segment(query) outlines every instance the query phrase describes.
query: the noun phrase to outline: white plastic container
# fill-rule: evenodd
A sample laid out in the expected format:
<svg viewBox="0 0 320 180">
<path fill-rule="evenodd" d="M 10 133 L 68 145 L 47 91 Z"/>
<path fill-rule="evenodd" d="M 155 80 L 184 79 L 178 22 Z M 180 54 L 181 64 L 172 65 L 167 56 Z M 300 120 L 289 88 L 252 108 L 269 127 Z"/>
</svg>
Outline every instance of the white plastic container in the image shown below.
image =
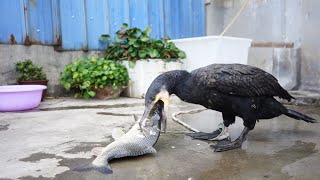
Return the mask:
<svg viewBox="0 0 320 180">
<path fill-rule="evenodd" d="M 183 69 L 190 71 L 200 67 L 206 66 L 210 64 L 217 63 L 235 63 L 248 64 L 248 51 L 252 41 L 251 39 L 240 38 L 220 36 L 208 36 L 204 37 L 189 38 L 172 40 L 170 42 L 174 42 L 176 46 L 182 50 L 184 50 L 187 56 L 186 60 L 183 60 Z"/>
<path fill-rule="evenodd" d="M 163 60 L 157 59 L 151 59 L 149 60 L 140 60 L 136 61 L 135 66 L 132 68 L 129 67 L 129 65 L 128 61 L 123 61 L 123 63 L 126 67 L 128 70 L 129 75 L 130 79 L 128 88 L 124 91 L 125 95 L 129 97 L 142 98 L 144 98 L 146 92 L 153 80 L 159 75 L 165 72 L 172 70 L 182 69 L 182 63 L 178 62 L 164 62 Z"/>
</svg>

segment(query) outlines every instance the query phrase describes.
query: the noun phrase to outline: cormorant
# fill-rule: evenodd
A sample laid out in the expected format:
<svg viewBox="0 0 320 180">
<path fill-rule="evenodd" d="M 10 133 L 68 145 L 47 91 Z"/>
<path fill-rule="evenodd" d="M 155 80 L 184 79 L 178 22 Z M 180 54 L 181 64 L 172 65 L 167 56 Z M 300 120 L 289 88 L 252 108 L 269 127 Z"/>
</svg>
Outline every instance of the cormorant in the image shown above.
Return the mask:
<svg viewBox="0 0 320 180">
<path fill-rule="evenodd" d="M 200 68 L 194 70 L 190 73 L 184 70 L 175 70 L 164 73 L 160 75 L 152 82 L 147 91 L 145 98 L 145 109 L 142 117 L 139 122 L 142 127 L 145 122 L 154 108 L 155 104 L 160 100 L 164 103 L 164 118 L 167 114 L 168 109 L 169 95 L 174 94 L 184 101 L 190 103 L 198 104 L 210 109 L 218 111 L 222 113 L 223 123 L 224 127 L 210 133 L 199 132 L 197 133 L 186 134 L 196 139 L 221 140 L 229 137 L 228 132 L 228 126 L 234 123 L 236 115 L 243 119 L 244 128 L 241 134 L 235 141 L 227 143 L 221 142 L 211 146 L 216 151 L 224 151 L 239 148 L 246 139 L 248 132 L 254 128 L 256 123 L 260 119 L 270 119 L 283 114 L 295 119 L 304 121 L 315 124 L 316 120 L 301 113 L 288 109 L 274 98 L 276 96 L 289 101 L 294 98 L 284 89 L 280 85 L 275 77 L 259 68 L 247 65 L 237 64 L 212 64 L 207 66 Z M 161 122 L 163 131 L 166 127 L 166 118 Z"/>
</svg>

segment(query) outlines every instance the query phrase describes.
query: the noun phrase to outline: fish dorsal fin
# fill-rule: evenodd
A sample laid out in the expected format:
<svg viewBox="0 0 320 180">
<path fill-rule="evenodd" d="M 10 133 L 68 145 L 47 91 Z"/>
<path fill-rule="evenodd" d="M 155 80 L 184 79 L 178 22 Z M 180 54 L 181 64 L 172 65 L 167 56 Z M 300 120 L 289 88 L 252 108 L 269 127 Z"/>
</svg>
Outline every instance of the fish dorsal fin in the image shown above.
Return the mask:
<svg viewBox="0 0 320 180">
<path fill-rule="evenodd" d="M 112 138 L 116 140 L 117 140 L 123 136 L 124 135 L 126 134 L 121 130 L 122 129 L 116 128 L 114 130 L 113 128 L 112 134 Z"/>
<path fill-rule="evenodd" d="M 133 116 L 136 123 L 138 120 L 138 116 L 135 114 L 133 114 Z"/>
</svg>

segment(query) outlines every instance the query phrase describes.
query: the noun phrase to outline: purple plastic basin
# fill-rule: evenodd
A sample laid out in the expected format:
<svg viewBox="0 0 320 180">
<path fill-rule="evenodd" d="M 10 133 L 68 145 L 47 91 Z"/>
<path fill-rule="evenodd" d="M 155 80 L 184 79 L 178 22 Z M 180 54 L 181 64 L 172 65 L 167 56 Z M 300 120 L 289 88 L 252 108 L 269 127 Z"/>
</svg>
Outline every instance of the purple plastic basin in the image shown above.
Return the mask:
<svg viewBox="0 0 320 180">
<path fill-rule="evenodd" d="M 32 109 L 38 106 L 39 106 L 41 100 L 42 92 L 43 90 L 47 88 L 47 86 L 41 85 L 10 85 L 6 86 L 0 86 L 0 112 L 14 111 L 18 111 Z"/>
</svg>

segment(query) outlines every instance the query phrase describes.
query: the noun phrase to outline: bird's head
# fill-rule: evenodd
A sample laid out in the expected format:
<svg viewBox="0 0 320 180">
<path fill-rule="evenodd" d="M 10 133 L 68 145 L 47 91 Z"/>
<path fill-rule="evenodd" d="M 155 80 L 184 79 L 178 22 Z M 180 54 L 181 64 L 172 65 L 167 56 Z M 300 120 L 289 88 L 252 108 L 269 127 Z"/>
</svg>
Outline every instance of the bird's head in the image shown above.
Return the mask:
<svg viewBox="0 0 320 180">
<path fill-rule="evenodd" d="M 164 106 L 160 108 L 162 109 L 161 129 L 165 131 L 166 127 L 166 121 L 168 112 L 169 98 L 170 95 L 168 91 L 165 86 L 160 86 L 162 87 L 156 86 L 150 86 L 146 94 L 145 99 L 145 109 L 143 115 L 141 119 L 143 121 L 147 118 L 156 110 L 158 106 Z"/>
<path fill-rule="evenodd" d="M 174 70 L 162 74 L 157 77 L 151 84 L 149 87 L 145 96 L 145 109 L 141 120 L 140 119 L 140 124 L 141 126 L 141 121 L 143 121 L 150 116 L 158 106 L 164 106 L 160 109 L 162 109 L 161 130 L 165 131 L 166 127 L 166 122 L 168 113 L 169 97 L 170 95 L 175 93 L 175 90 L 179 83 L 184 82 L 184 78 L 188 77 L 189 73 L 187 71 L 179 70 Z"/>
</svg>

